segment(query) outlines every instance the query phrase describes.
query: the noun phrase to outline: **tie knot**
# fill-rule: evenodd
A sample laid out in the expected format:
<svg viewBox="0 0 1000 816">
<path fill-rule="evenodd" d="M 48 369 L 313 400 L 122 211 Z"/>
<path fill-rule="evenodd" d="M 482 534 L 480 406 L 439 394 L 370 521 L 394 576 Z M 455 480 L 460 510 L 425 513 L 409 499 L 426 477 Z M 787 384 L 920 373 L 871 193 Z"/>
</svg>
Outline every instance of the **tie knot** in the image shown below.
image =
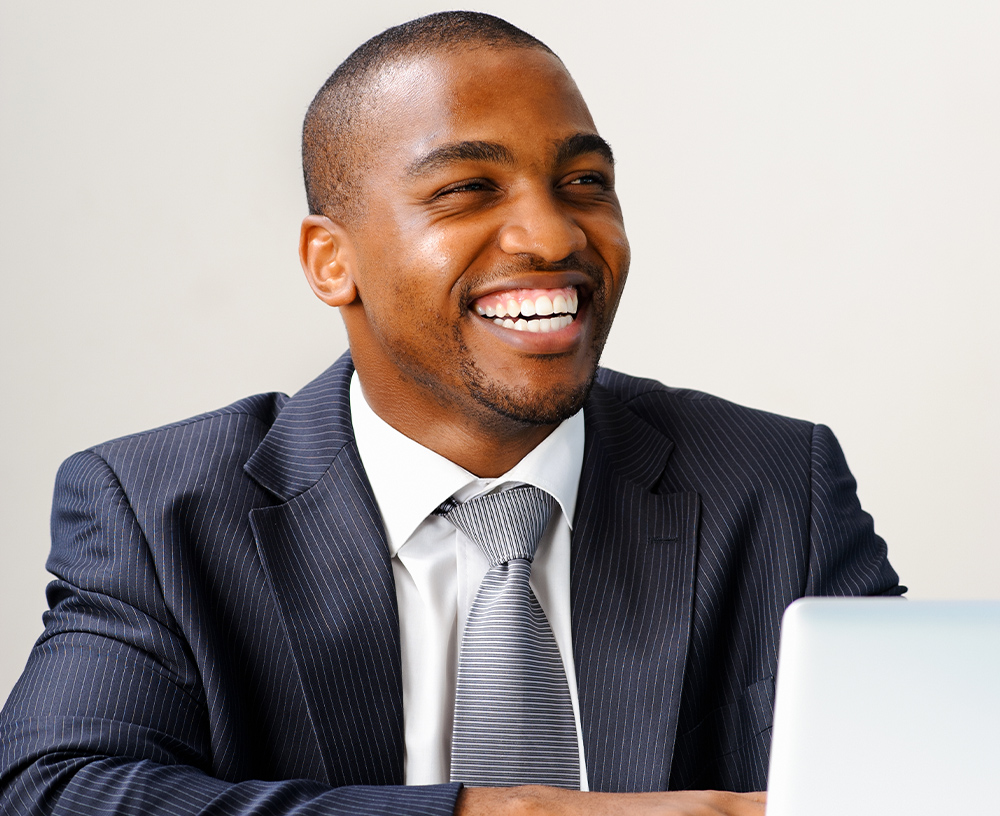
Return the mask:
<svg viewBox="0 0 1000 816">
<path fill-rule="evenodd" d="M 479 545 L 490 561 L 492 567 L 516 558 L 532 560 L 555 504 L 555 499 L 545 491 L 530 485 L 523 485 L 504 491 L 480 495 L 451 509 L 442 508 L 447 519 Z"/>
</svg>

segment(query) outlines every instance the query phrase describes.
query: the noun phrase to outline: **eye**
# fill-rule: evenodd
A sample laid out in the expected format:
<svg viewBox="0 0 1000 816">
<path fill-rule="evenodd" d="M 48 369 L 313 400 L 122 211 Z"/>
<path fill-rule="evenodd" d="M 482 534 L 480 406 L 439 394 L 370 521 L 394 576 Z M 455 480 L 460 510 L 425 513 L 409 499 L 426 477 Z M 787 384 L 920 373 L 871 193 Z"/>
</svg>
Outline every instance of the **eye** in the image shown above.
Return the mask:
<svg viewBox="0 0 1000 816">
<path fill-rule="evenodd" d="M 563 182 L 567 185 L 580 186 L 594 186 L 602 188 L 606 188 L 610 187 L 608 179 L 601 173 L 594 171 L 589 171 L 572 177 Z"/>
<path fill-rule="evenodd" d="M 435 197 L 439 197 L 453 194 L 471 192 L 482 192 L 491 190 L 492 186 L 486 179 L 469 179 L 448 186 L 439 191 Z"/>
</svg>

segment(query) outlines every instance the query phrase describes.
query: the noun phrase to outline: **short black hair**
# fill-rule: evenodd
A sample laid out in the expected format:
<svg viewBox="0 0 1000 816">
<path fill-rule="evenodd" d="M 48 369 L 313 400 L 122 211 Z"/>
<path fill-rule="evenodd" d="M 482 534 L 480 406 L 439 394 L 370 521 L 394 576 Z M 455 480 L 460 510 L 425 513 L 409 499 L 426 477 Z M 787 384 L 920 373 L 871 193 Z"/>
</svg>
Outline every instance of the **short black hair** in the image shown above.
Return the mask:
<svg viewBox="0 0 1000 816">
<path fill-rule="evenodd" d="M 388 29 L 366 41 L 341 63 L 316 94 L 305 116 L 302 137 L 302 162 L 309 213 L 349 219 L 362 210 L 357 178 L 367 159 L 366 151 L 365 112 L 378 104 L 372 97 L 373 80 L 388 64 L 441 51 L 454 51 L 468 47 L 541 49 L 556 56 L 544 43 L 501 18 L 474 11 L 448 11 L 428 15 Z"/>
</svg>

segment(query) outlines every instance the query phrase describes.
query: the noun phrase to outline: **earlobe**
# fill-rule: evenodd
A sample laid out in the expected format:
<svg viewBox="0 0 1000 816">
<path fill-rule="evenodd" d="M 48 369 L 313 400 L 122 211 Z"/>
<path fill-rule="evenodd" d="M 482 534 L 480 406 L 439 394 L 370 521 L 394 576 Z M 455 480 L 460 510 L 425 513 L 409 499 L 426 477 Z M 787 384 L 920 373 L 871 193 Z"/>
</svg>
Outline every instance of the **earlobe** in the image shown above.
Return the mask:
<svg viewBox="0 0 1000 816">
<path fill-rule="evenodd" d="M 301 265 L 312 290 L 323 302 L 336 307 L 348 305 L 356 299 L 357 291 L 354 279 L 354 255 L 350 237 L 342 224 L 322 215 L 308 215 L 301 225 L 299 252 Z"/>
</svg>

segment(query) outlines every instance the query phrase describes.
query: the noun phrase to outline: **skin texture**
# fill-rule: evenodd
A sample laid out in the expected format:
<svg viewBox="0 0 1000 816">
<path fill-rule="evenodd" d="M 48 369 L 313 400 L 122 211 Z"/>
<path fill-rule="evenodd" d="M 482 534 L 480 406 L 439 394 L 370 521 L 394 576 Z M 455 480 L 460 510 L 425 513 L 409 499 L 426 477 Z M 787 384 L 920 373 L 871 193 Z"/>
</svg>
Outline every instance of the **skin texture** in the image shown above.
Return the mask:
<svg viewBox="0 0 1000 816">
<path fill-rule="evenodd" d="M 466 788 L 461 792 L 455 811 L 456 816 L 588 816 L 718 816 L 764 816 L 766 795 L 762 793 L 736 793 L 713 791 L 686 791 L 626 794 L 586 793 L 534 786 L 509 789 L 493 788 Z"/>
<path fill-rule="evenodd" d="M 359 183 L 365 206 L 351 221 L 312 214 L 303 221 L 300 244 L 302 266 L 317 297 L 341 310 L 365 398 L 380 417 L 403 433 L 481 477 L 504 474 L 582 404 L 591 383 L 625 283 L 630 257 L 610 156 L 571 77 L 555 57 L 537 49 L 481 47 L 412 59 L 385 70 L 372 90 L 378 100 L 364 125 L 369 151 Z M 603 794 L 529 786 L 517 788 L 465 788 L 455 811 L 462 815 L 523 814 L 763 814 L 765 795 L 710 792 Z M 503 329 L 475 314 L 475 300 L 508 290 L 562 288 L 576 286 L 581 306 L 574 324 L 556 333 L 534 334 Z"/>
<path fill-rule="evenodd" d="M 318 297 L 341 309 L 364 394 L 375 411 L 398 430 L 479 476 L 498 476 L 510 468 L 582 404 L 592 380 L 628 272 L 629 250 L 620 207 L 613 188 L 614 170 L 584 102 L 568 73 L 555 57 L 536 49 L 479 48 L 419 58 L 392 67 L 378 79 L 379 104 L 367 129 L 373 134 L 371 156 L 360 185 L 365 197 L 364 213 L 349 224 L 318 215 L 304 219 L 300 248 L 303 268 Z M 578 286 L 582 307 L 572 326 L 550 335 L 522 333 L 498 327 L 474 313 L 473 300 L 499 290 L 561 287 Z"/>
</svg>

